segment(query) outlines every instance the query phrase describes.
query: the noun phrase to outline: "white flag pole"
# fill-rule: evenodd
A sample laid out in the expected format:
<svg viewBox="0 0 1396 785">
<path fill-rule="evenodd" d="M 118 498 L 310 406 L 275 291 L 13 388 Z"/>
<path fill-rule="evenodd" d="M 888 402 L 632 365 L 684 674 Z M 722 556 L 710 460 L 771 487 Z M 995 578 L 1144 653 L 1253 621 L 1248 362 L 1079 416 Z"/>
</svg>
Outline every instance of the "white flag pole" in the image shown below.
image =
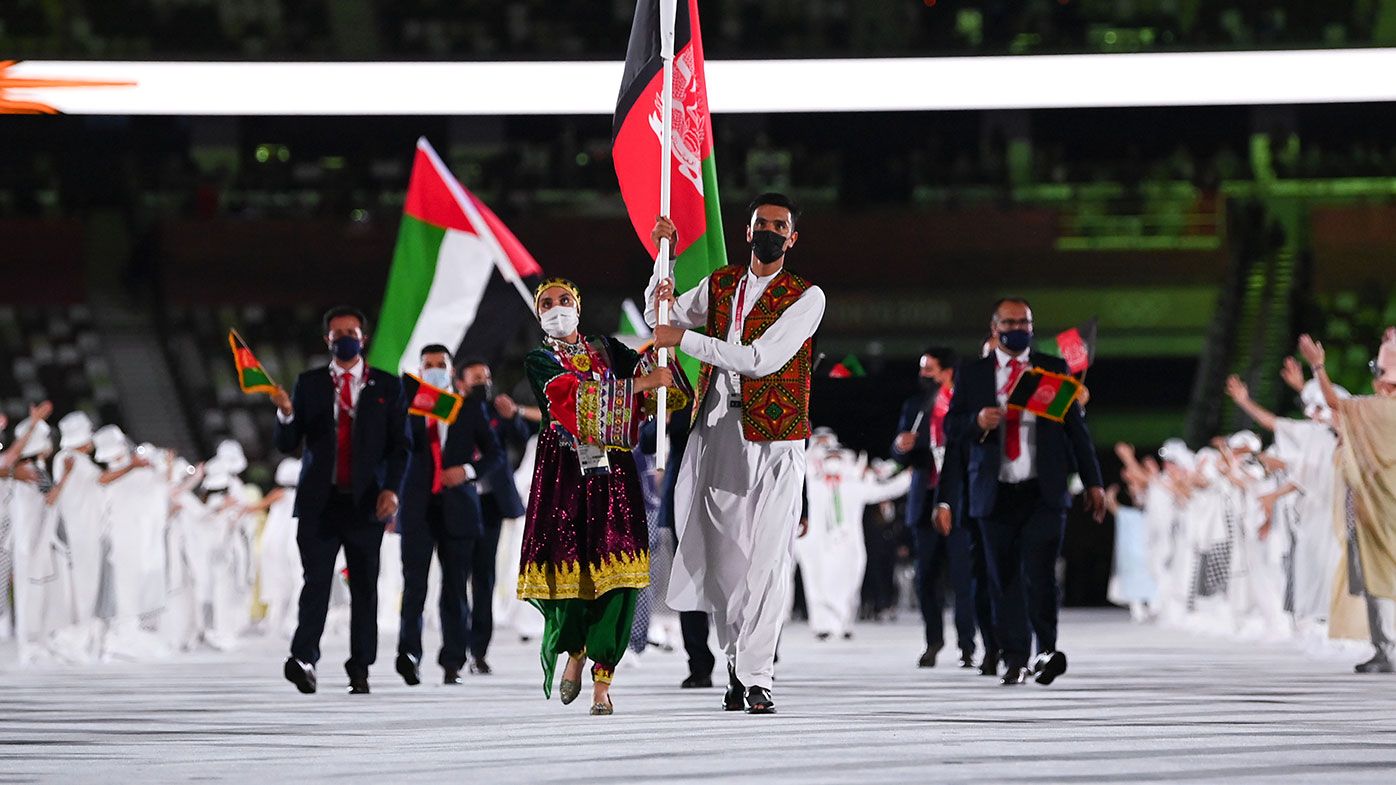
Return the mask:
<svg viewBox="0 0 1396 785">
<path fill-rule="evenodd" d="M 673 113 L 673 65 L 677 0 L 658 0 L 660 19 L 660 43 L 663 66 L 662 75 L 662 104 L 660 186 L 660 214 L 669 218 L 671 206 L 672 135 Z M 661 386 L 657 392 L 656 419 L 656 471 L 666 471 L 668 454 L 667 435 L 667 388 Z M 673 277 L 668 238 L 661 238 L 655 262 L 655 270 L 661 273 L 661 279 Z M 667 325 L 669 321 L 668 301 L 662 301 L 658 308 L 657 321 L 658 325 Z M 669 352 L 666 348 L 658 351 L 659 368 L 669 367 Z"/>
</svg>

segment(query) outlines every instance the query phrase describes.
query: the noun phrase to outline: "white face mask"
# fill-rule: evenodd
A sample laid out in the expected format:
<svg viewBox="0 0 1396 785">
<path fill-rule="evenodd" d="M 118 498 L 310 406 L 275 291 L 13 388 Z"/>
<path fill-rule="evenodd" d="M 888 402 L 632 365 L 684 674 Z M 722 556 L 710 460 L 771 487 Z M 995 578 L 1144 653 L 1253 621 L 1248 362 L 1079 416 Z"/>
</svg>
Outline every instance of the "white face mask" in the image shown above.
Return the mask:
<svg viewBox="0 0 1396 785">
<path fill-rule="evenodd" d="M 548 336 L 558 339 L 564 338 L 574 333 L 577 329 L 579 318 L 576 308 L 572 306 L 555 306 L 543 314 L 540 318 L 541 327 Z"/>
<path fill-rule="evenodd" d="M 450 370 L 445 368 L 428 368 L 423 370 L 421 378 L 427 383 L 435 387 L 443 389 L 449 389 L 451 378 Z"/>
</svg>

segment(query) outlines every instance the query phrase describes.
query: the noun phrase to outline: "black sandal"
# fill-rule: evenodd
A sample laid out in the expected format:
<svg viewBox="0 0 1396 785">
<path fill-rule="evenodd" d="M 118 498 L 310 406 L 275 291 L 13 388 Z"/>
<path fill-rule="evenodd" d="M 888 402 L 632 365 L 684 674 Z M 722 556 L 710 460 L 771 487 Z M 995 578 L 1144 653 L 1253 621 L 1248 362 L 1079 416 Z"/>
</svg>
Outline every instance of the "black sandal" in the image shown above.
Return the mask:
<svg viewBox="0 0 1396 785">
<path fill-rule="evenodd" d="M 770 690 L 757 686 L 752 686 L 746 694 L 746 714 L 772 714 L 777 713 Z"/>
</svg>

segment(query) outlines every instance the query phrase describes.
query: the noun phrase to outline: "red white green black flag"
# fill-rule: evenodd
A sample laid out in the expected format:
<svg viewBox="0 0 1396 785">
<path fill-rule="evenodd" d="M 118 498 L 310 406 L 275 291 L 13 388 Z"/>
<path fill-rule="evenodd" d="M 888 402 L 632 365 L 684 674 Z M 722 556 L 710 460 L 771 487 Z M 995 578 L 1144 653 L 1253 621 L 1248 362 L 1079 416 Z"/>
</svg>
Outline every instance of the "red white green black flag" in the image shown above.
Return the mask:
<svg viewBox="0 0 1396 785">
<path fill-rule="evenodd" d="M 235 365 L 241 391 L 245 393 L 270 393 L 277 389 L 276 385 L 250 348 L 236 331 L 230 328 L 228 338 Z"/>
</svg>

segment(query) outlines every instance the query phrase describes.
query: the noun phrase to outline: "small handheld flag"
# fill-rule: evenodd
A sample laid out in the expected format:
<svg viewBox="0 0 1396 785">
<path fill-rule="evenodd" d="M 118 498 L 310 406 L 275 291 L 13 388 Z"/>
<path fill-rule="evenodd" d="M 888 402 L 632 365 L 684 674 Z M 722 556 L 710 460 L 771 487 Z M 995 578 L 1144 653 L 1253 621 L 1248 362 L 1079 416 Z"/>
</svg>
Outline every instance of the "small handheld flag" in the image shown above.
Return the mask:
<svg viewBox="0 0 1396 785">
<path fill-rule="evenodd" d="M 413 374 L 407 373 L 404 377 L 413 380 L 418 385 L 409 407 L 409 414 L 432 418 L 449 425 L 453 423 L 463 403 L 464 397 L 429 384 Z"/>
<path fill-rule="evenodd" d="M 861 378 L 866 376 L 867 374 L 859 359 L 854 354 L 848 354 L 829 371 L 829 378 Z"/>
<path fill-rule="evenodd" d="M 1064 331 L 1055 336 L 1060 356 L 1067 362 L 1071 374 L 1084 373 L 1094 361 L 1097 336 L 1097 319 L 1093 318 L 1081 325 Z"/>
<path fill-rule="evenodd" d="M 228 339 L 237 372 L 240 389 L 244 393 L 270 393 L 276 390 L 277 386 L 268 373 L 255 356 L 247 344 L 235 329 L 229 329 Z"/>
<path fill-rule="evenodd" d="M 1081 391 L 1081 383 L 1071 376 L 1053 373 L 1037 368 L 1032 368 L 1021 376 L 1009 395 L 1006 404 L 1009 408 L 1021 410 L 1055 422 L 1063 422 Z"/>
</svg>

